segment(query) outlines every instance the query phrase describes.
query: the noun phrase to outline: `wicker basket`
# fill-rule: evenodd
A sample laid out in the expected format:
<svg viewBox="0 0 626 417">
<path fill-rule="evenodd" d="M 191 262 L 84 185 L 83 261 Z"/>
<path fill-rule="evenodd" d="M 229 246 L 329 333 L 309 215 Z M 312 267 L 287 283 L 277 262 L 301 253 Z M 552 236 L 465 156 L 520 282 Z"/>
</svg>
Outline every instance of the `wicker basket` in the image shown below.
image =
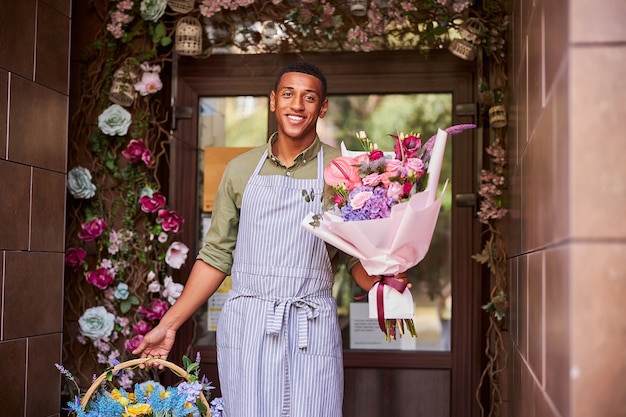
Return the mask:
<svg viewBox="0 0 626 417">
<path fill-rule="evenodd" d="M 143 364 L 150 361 L 151 362 L 157 363 L 169 369 L 178 376 L 184 379 L 188 382 L 190 381 L 188 373 L 182 368 L 175 364 L 165 360 L 158 359 L 138 358 L 123 362 L 106 371 L 96 378 L 85 394 L 81 401 L 81 406 L 84 410 L 88 404 L 91 397 L 99 388 L 106 379 L 109 373 L 115 374 L 123 369 L 130 368 Z M 210 417 L 210 407 L 206 398 L 202 392 L 200 392 L 200 399 L 207 409 L 206 417 Z"/>
<path fill-rule="evenodd" d="M 170 8 L 176 12 L 184 14 L 188 13 L 193 9 L 194 5 L 194 0 L 167 0 L 167 4 L 171 7 Z"/>
<path fill-rule="evenodd" d="M 133 67 L 131 59 L 127 59 L 120 68 L 117 69 L 114 74 L 109 94 L 109 99 L 114 103 L 126 107 L 128 107 L 132 105 L 136 96 L 136 92 L 134 86 L 138 79 L 137 69 Z"/>
</svg>

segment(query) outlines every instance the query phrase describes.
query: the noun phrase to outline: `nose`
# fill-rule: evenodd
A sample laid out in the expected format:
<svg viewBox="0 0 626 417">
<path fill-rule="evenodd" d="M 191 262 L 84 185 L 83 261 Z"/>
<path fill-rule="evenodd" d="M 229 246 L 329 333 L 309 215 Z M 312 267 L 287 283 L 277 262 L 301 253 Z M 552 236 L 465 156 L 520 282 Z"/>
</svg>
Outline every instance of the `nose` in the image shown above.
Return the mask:
<svg viewBox="0 0 626 417">
<path fill-rule="evenodd" d="M 304 108 L 304 96 L 302 95 L 296 95 L 292 101 L 291 103 L 291 107 L 295 110 L 303 110 Z"/>
</svg>

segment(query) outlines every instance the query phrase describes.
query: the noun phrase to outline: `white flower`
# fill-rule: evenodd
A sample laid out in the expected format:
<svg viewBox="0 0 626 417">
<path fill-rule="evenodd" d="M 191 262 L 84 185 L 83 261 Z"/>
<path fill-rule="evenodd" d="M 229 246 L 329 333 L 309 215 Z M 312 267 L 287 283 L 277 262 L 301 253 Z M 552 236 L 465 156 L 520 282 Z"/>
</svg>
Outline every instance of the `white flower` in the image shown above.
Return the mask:
<svg viewBox="0 0 626 417">
<path fill-rule="evenodd" d="M 150 283 L 148 286 L 147 291 L 151 293 L 156 293 L 160 292 L 161 288 L 161 286 L 159 282 L 155 280 L 155 281 L 150 282 Z"/>
<path fill-rule="evenodd" d="M 70 193 L 73 197 L 81 199 L 87 199 L 91 198 L 95 195 L 96 187 L 91 181 L 92 177 L 90 171 L 86 168 L 78 166 L 68 172 L 67 186 Z"/>
<path fill-rule="evenodd" d="M 149 21 L 156 22 L 161 18 L 165 11 L 167 4 L 167 0 L 142 0 L 140 7 L 140 12 L 141 16 L 144 20 Z"/>
<path fill-rule="evenodd" d="M 167 276 L 164 280 L 164 286 L 165 288 L 162 293 L 163 297 L 167 297 L 169 303 L 170 303 L 172 306 L 181 294 L 184 288 L 182 284 L 174 282 L 171 276 Z"/>
<path fill-rule="evenodd" d="M 98 306 L 87 309 L 79 319 L 79 325 L 83 335 L 93 340 L 109 337 L 114 328 L 115 320 L 115 315 L 110 313 L 102 306 Z"/>
<path fill-rule="evenodd" d="M 126 135 L 131 123 L 131 114 L 121 106 L 116 104 L 112 104 L 99 115 L 98 120 L 98 126 L 101 130 L 104 133 L 111 136 L 122 136 Z"/>
<path fill-rule="evenodd" d="M 171 267 L 175 269 L 180 269 L 184 263 L 187 257 L 187 253 L 189 252 L 189 248 L 184 244 L 180 242 L 173 242 L 168 249 L 166 253 L 165 262 Z"/>
</svg>

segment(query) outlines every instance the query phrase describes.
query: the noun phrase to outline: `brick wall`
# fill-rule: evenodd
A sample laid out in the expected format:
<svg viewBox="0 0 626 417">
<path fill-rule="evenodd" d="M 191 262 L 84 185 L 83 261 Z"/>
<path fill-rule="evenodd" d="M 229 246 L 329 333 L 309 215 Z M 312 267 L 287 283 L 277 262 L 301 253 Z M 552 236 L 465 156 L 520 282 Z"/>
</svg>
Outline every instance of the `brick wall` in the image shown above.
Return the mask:
<svg viewBox="0 0 626 417">
<path fill-rule="evenodd" d="M 626 362 L 622 347 L 626 341 L 626 328 L 622 308 L 626 291 L 626 222 L 623 212 L 626 205 L 626 141 L 622 135 L 621 122 L 626 119 L 626 107 L 622 104 L 626 86 L 623 69 L 626 64 L 626 29 L 622 18 L 626 13 L 626 2 L 606 0 L 592 2 L 581 0 L 516 0 L 511 2 L 510 116 L 508 128 L 511 214 L 509 218 L 509 238 L 511 310 L 509 328 L 511 346 L 507 409 L 512 417 L 585 417 L 626 415 L 626 389 L 622 383 Z"/>
<path fill-rule="evenodd" d="M 22 0 L 0 2 L 0 278 L 2 295 L 0 305 L 0 417 L 59 416 L 61 378 L 53 363 L 61 361 L 64 262 L 66 173 L 67 147 L 71 0 Z"/>
</svg>

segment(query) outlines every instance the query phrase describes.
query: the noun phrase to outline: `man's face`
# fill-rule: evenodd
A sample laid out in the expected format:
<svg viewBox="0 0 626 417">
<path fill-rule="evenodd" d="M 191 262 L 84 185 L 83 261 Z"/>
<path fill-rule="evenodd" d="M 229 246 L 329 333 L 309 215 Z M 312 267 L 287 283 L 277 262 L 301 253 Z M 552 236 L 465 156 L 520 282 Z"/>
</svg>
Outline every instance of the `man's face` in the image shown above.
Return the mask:
<svg viewBox="0 0 626 417">
<path fill-rule="evenodd" d="M 322 85 L 320 79 L 307 74 L 296 72 L 290 72 L 283 75 L 276 90 L 270 94 L 270 110 L 276 113 L 279 135 L 292 140 L 305 141 L 312 141 L 316 133 L 316 125 L 318 117 L 324 117 L 327 110 L 328 102 L 326 98 L 322 98 Z"/>
</svg>

